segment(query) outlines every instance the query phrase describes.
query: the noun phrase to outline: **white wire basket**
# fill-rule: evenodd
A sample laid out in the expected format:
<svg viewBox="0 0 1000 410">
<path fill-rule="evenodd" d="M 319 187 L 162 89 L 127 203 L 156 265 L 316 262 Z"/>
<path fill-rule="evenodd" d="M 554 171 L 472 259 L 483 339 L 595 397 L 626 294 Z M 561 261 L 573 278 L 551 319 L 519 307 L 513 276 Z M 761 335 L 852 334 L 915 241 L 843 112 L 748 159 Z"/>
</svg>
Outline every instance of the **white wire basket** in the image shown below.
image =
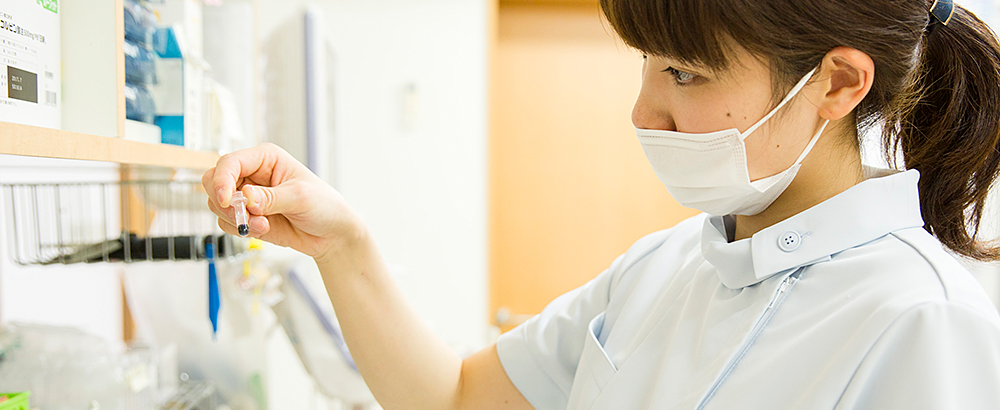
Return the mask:
<svg viewBox="0 0 1000 410">
<path fill-rule="evenodd" d="M 207 197 L 198 181 L 157 181 L 108 182 L 48 184 L 0 184 L 6 218 L 5 225 L 10 260 L 20 265 L 42 265 L 82 263 L 193 260 L 205 259 L 206 244 L 213 244 L 218 258 L 233 256 L 246 250 L 246 241 L 223 233 L 216 225 L 216 217 L 206 207 Z"/>
</svg>

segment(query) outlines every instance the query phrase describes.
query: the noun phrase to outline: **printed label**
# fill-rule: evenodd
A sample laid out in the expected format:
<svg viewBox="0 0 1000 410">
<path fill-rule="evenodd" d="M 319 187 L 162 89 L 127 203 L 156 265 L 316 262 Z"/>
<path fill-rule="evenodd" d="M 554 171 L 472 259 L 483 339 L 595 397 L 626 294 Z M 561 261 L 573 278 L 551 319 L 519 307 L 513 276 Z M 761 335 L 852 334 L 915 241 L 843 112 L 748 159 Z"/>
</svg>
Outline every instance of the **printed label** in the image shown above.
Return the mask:
<svg viewBox="0 0 1000 410">
<path fill-rule="evenodd" d="M 37 82 L 37 74 L 16 68 L 12 66 L 7 66 L 8 88 L 8 97 L 11 98 L 33 103 L 38 103 Z"/>
<path fill-rule="evenodd" d="M 61 99 L 60 50 L 58 0 L 0 0 L 0 121 L 54 128 L 61 127 Z"/>
</svg>

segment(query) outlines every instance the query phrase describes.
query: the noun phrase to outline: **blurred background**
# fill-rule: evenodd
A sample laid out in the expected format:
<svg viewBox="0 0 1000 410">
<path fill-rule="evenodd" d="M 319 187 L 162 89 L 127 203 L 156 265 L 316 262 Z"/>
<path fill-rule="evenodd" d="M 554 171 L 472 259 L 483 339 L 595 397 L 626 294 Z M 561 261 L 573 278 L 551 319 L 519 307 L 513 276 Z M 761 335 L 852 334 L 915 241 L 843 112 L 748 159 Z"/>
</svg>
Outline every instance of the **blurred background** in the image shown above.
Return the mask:
<svg viewBox="0 0 1000 410">
<path fill-rule="evenodd" d="M 207 210 L 199 176 L 222 154 L 268 141 L 280 145 L 341 192 L 367 222 L 407 298 L 436 333 L 463 356 L 490 345 L 498 335 L 539 312 L 550 300 L 596 276 L 639 238 L 697 214 L 673 201 L 653 174 L 634 135 L 629 115 L 640 84 L 641 55 L 617 41 L 594 0 L 81 0 L 72 2 L 5 0 L 0 12 L 34 36 L 0 35 L 8 86 L 32 85 L 35 98 L 8 93 L 0 112 L 0 409 L 378 409 L 353 365 L 318 273 L 311 259 L 287 249 L 221 234 Z M 1000 298 L 1000 277 L 995 266 L 969 264 L 996 303 Z M 1000 24 L 1000 1 L 961 1 L 989 24 Z M 988 216 L 984 235 L 1000 236 L 995 213 Z M 866 163 L 879 164 L 878 145 L 866 146 Z"/>
</svg>

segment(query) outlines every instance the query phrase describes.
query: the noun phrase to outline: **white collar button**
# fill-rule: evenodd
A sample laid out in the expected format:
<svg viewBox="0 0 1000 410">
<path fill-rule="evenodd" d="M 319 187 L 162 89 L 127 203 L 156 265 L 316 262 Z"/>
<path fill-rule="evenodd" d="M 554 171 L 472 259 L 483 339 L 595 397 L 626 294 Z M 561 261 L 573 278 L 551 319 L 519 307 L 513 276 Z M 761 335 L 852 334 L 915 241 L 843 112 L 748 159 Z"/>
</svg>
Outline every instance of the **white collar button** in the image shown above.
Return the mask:
<svg viewBox="0 0 1000 410">
<path fill-rule="evenodd" d="M 794 231 L 788 231 L 779 236 L 778 241 L 778 247 L 783 251 L 788 252 L 792 252 L 796 250 L 800 247 L 802 239 L 798 233 Z"/>
</svg>

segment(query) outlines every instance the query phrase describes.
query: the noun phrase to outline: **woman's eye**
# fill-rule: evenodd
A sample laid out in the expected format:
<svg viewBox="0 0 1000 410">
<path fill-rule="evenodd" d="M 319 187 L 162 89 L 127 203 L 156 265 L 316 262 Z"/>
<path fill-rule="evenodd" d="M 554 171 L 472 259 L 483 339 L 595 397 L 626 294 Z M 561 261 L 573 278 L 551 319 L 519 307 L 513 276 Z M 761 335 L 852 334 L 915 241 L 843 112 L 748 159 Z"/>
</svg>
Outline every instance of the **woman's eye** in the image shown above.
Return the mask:
<svg viewBox="0 0 1000 410">
<path fill-rule="evenodd" d="M 697 75 L 678 70 L 672 67 L 667 68 L 663 71 L 667 72 L 673 76 L 676 82 L 680 85 L 685 85 L 691 83 L 697 76 Z"/>
</svg>

